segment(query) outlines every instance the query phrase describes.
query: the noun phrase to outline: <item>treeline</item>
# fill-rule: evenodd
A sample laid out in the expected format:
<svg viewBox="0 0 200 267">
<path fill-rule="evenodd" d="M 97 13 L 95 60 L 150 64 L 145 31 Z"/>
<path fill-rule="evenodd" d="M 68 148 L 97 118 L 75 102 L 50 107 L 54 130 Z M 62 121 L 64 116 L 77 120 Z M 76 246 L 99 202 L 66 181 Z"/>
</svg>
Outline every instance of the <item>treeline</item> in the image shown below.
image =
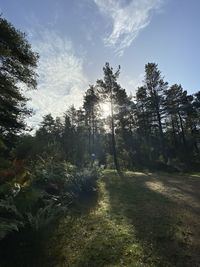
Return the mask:
<svg viewBox="0 0 200 267">
<path fill-rule="evenodd" d="M 108 62 L 103 68 L 103 78 L 97 80 L 96 84 L 90 85 L 84 96 L 82 107 L 77 109 L 72 105 L 61 118 L 53 118 L 50 113 L 46 115 L 34 135 L 27 132 L 26 122 L 27 116 L 31 116 L 32 111 L 26 107 L 27 98 L 22 93 L 20 85 L 24 84 L 29 88 L 37 88 L 37 75 L 35 71 L 39 55 L 33 52 L 30 45 L 26 39 L 26 35 L 17 30 L 5 19 L 1 18 L 0 24 L 1 30 L 1 36 L 0 49 L 1 53 L 0 86 L 1 90 L 0 101 L 0 145 L 2 158 L 17 158 L 31 162 L 39 156 L 45 157 L 52 156 L 64 160 L 81 167 L 88 166 L 94 161 L 107 167 L 115 167 L 118 171 L 122 169 L 147 168 L 158 168 L 162 166 L 173 166 L 178 169 L 192 169 L 197 167 L 199 162 L 200 138 L 200 91 L 193 95 L 188 95 L 187 91 L 183 89 L 181 85 L 175 84 L 170 86 L 163 78 L 157 64 L 153 63 L 146 64 L 143 85 L 137 89 L 134 97 L 128 96 L 125 89 L 117 82 L 120 74 L 120 66 L 115 72 Z M 109 112 L 105 117 L 104 108 L 105 104 Z"/>
<path fill-rule="evenodd" d="M 197 169 L 200 157 L 199 151 L 200 147 L 200 91 L 193 95 L 188 95 L 187 91 L 183 89 L 181 85 L 175 84 L 171 86 L 164 80 L 158 68 L 157 64 L 153 63 L 146 64 L 144 81 L 142 86 L 137 88 L 135 97 L 128 96 L 126 92 L 117 81 L 119 75 L 120 69 L 115 72 L 107 62 L 103 68 L 104 78 L 97 81 L 95 85 L 91 85 L 85 94 L 83 104 L 81 108 L 77 109 L 73 106 L 68 109 L 62 118 L 54 118 L 49 114 L 45 116 L 34 136 L 29 135 L 21 136 L 16 149 L 18 157 L 31 160 L 39 155 L 48 155 L 61 158 L 76 165 L 81 167 L 90 165 L 92 161 L 96 160 L 99 165 L 103 165 L 109 168 L 124 169 L 140 169 L 187 170 Z M 106 118 L 104 112 L 105 102 L 108 106 L 109 113 Z"/>
</svg>

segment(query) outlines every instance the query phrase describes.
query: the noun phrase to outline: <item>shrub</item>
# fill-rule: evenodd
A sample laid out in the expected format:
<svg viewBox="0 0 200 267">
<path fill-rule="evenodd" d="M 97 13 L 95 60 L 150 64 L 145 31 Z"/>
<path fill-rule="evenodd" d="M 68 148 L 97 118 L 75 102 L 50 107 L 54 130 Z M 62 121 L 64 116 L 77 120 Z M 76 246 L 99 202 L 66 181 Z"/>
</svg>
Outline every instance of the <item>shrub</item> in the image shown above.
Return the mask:
<svg viewBox="0 0 200 267">
<path fill-rule="evenodd" d="M 51 156 L 47 159 L 39 158 L 35 164 L 31 167 L 29 171 L 23 168 L 19 173 L 15 172 L 16 175 L 10 180 L 2 185 L 0 192 L 2 199 L 0 203 L 0 211 L 1 215 L 0 226 L 0 240 L 13 231 L 18 231 L 22 227 L 34 230 L 38 230 L 55 220 L 60 216 L 68 211 L 69 207 L 75 200 L 80 198 L 83 195 L 95 191 L 96 181 L 99 175 L 98 167 L 94 167 L 90 169 L 77 169 L 77 167 L 67 162 L 56 161 Z"/>
<path fill-rule="evenodd" d="M 24 226 L 24 219 L 21 213 L 17 210 L 12 197 L 8 198 L 10 199 L 4 200 L 0 200 L 0 240 L 2 239 L 11 232 L 15 231 L 19 231 L 20 228 Z"/>
<path fill-rule="evenodd" d="M 65 208 L 60 205 L 54 205 L 56 204 L 52 202 L 50 204 L 38 209 L 36 213 L 34 214 L 30 213 L 30 212 L 26 214 L 27 224 L 27 226 L 31 228 L 32 230 L 37 231 L 47 226 L 55 220 L 66 211 L 66 208 Z"/>
</svg>

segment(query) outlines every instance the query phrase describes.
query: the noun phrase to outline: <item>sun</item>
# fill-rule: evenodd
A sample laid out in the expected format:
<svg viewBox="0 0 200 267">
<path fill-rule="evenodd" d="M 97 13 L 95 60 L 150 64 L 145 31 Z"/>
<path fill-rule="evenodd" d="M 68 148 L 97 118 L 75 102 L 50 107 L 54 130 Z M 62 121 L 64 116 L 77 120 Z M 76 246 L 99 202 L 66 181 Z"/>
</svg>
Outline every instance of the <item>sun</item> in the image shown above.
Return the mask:
<svg viewBox="0 0 200 267">
<path fill-rule="evenodd" d="M 106 118 L 111 115 L 111 112 L 109 103 L 103 102 L 100 104 L 100 108 L 101 116 L 104 118 Z"/>
</svg>

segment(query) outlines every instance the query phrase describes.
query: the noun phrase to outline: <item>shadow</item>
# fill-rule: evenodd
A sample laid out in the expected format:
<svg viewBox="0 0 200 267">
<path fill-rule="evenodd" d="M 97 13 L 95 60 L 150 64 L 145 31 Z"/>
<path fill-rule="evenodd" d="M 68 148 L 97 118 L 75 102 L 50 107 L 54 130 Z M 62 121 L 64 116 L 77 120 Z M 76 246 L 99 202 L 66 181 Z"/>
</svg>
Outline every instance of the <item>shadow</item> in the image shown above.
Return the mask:
<svg viewBox="0 0 200 267">
<path fill-rule="evenodd" d="M 122 177 L 116 176 L 111 173 L 109 175 L 105 175 L 104 180 L 110 198 L 111 212 L 114 216 L 125 216 L 135 230 L 137 241 L 142 243 L 145 256 L 140 260 L 148 266 L 181 266 L 199 266 L 199 262 L 200 258 L 198 254 L 198 250 L 200 246 L 197 236 L 193 243 L 192 238 L 196 234 L 200 235 L 199 230 L 197 230 L 196 223 L 198 219 L 197 216 L 192 209 L 190 209 L 191 217 L 188 219 L 183 206 L 183 203 L 179 202 L 172 196 L 168 197 L 168 195 L 148 187 L 148 182 L 156 181 L 160 181 L 167 186 L 169 191 L 175 188 L 175 178 L 158 177 L 154 178 L 154 175 L 140 175 L 126 174 Z M 185 194 L 186 187 L 179 184 L 177 187 L 179 190 L 183 190 L 181 194 Z M 186 228 L 190 227 L 190 223 L 196 226 L 185 231 Z M 193 188 L 195 193 L 198 191 L 197 188 Z M 189 192 L 193 195 L 193 191 Z M 191 221 L 194 216 L 196 218 Z"/>
<path fill-rule="evenodd" d="M 52 264 L 43 266 L 54 266 L 84 267 L 101 267 L 111 265 L 119 264 L 127 245 L 124 242 L 124 238 L 128 239 L 128 235 L 122 232 L 119 226 L 115 225 L 110 219 L 110 216 L 102 216 L 102 212 L 98 213 L 97 210 L 98 196 L 92 203 L 90 198 L 86 200 L 79 205 L 73 207 L 74 209 L 73 217 L 70 219 L 64 218 L 57 229 L 52 240 L 51 240 L 47 249 L 50 253 L 49 261 Z"/>
<path fill-rule="evenodd" d="M 11 234 L 4 240 L 0 241 L 0 267 L 25 267 L 42 266 L 41 263 L 45 257 L 44 248 L 44 243 L 47 239 L 47 230 L 34 232 L 30 230 L 23 230 L 19 233 L 15 233 Z"/>
<path fill-rule="evenodd" d="M 60 254 L 56 250 L 56 246 L 54 242 L 53 245 L 55 245 L 55 249 L 53 248 L 49 254 L 49 244 L 52 240 L 52 236 L 56 235 L 59 226 L 66 217 L 68 218 L 68 228 L 65 229 L 65 231 L 72 231 L 72 226 L 74 221 L 79 217 L 84 215 L 85 216 L 89 213 L 96 207 L 98 200 L 98 193 L 94 191 L 87 194 L 82 195 L 71 205 L 68 213 L 54 222 L 43 228 L 38 231 L 34 231 L 31 229 L 23 229 L 19 232 L 13 233 L 6 238 L 0 242 L 0 267 L 52 267 L 56 266 L 57 261 L 60 260 Z M 62 233 L 63 236 L 66 233 Z"/>
<path fill-rule="evenodd" d="M 200 191 L 196 189 L 200 187 L 200 177 L 194 177 L 187 175 L 189 176 L 184 175 L 180 176 L 181 175 L 176 175 L 170 178 L 165 175 L 163 175 L 159 177 L 160 182 L 161 181 L 167 186 L 171 188 L 173 188 L 183 195 L 183 200 L 185 195 L 185 197 L 189 196 L 193 199 L 198 203 L 200 203 Z"/>
<path fill-rule="evenodd" d="M 200 176 L 198 177 L 193 177 L 189 175 L 175 175 L 171 176 L 170 174 L 166 175 L 166 173 L 158 176 L 158 174 L 153 175 L 152 178 L 155 182 L 160 182 L 162 183 L 165 190 L 164 191 L 166 192 L 161 192 L 165 195 L 174 202 L 175 202 L 176 206 L 185 210 L 196 216 L 200 216 L 200 191 L 197 189 L 200 188 Z"/>
<path fill-rule="evenodd" d="M 109 264 L 112 266 L 120 262 L 125 249 L 125 245 L 121 236 L 120 232 L 117 233 L 116 228 L 112 225 L 105 219 L 101 216 L 95 215 L 91 215 L 88 217 L 78 221 L 74 221 L 74 224 L 70 226 L 70 232 L 66 235 L 62 235 L 58 242 L 54 242 L 60 245 L 56 249 L 60 255 L 55 266 L 93 267 L 98 267 L 109 266 Z"/>
<path fill-rule="evenodd" d="M 128 172 L 120 175 L 113 171 L 106 172 L 100 183 L 100 194 L 106 195 L 98 195 L 97 191 L 83 196 L 70 207 L 70 212 L 58 222 L 35 234 L 26 233 L 14 237 L 10 236 L 8 240 L 0 245 L 0 251 L 1 267 L 66 267 L 77 267 L 130 266 L 181 267 L 198 267 L 200 259 L 198 253 L 200 246 L 199 240 L 200 232 L 198 225 L 199 211 L 192 206 L 192 200 L 196 201 L 199 195 L 198 188 L 199 182 L 195 179 L 188 179 L 182 176 L 152 175 Z"/>
</svg>

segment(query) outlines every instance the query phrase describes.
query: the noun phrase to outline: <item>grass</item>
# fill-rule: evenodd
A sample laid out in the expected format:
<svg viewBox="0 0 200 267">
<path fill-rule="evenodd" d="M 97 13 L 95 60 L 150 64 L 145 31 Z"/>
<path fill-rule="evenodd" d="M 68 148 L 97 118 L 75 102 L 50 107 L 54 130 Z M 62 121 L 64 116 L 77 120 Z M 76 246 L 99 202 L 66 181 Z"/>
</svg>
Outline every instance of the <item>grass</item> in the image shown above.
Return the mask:
<svg viewBox="0 0 200 267">
<path fill-rule="evenodd" d="M 200 266 L 200 229 L 199 225 L 200 219 L 200 176 L 161 174 L 150 174 L 126 172 L 123 177 L 119 177 L 113 170 L 106 170 L 103 176 L 98 183 L 98 194 L 88 198 L 80 204 L 74 207 L 71 216 L 62 219 L 59 224 L 46 233 L 47 238 L 38 240 L 37 254 L 31 253 L 25 260 L 22 249 L 20 260 L 18 255 L 12 265 L 10 260 L 10 265 L 6 264 L 1 266 L 21 266 L 76 267 L 123 267 L 121 266 L 134 267 L 150 266 L 154 267 L 183 266 L 194 267 Z"/>
</svg>

